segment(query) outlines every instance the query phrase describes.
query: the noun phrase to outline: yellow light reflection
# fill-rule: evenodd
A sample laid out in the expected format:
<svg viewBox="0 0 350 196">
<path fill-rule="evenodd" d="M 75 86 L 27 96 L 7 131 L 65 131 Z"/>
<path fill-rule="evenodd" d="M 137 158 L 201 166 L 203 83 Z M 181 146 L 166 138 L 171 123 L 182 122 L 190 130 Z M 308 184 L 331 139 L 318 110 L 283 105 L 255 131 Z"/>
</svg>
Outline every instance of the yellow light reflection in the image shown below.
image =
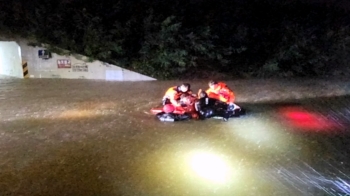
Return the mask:
<svg viewBox="0 0 350 196">
<path fill-rule="evenodd" d="M 64 111 L 57 116 L 57 118 L 67 118 L 71 119 L 78 118 L 84 118 L 96 116 L 95 112 L 94 111 L 84 110 L 66 110 L 68 111 Z"/>
<path fill-rule="evenodd" d="M 191 168 L 196 172 L 196 174 L 205 179 L 209 180 L 213 182 L 222 183 L 227 182 L 227 181 L 230 177 L 230 173 L 231 173 L 229 165 L 221 158 L 217 155 L 209 153 L 200 152 L 198 153 L 194 153 L 191 158 L 190 161 Z"/>
<path fill-rule="evenodd" d="M 115 114 L 117 104 L 112 102 L 97 102 L 99 103 L 91 102 L 82 102 L 84 103 L 80 103 L 73 108 L 69 109 L 67 109 L 61 112 L 57 112 L 57 115 L 55 115 L 55 118 L 61 118 L 65 119 L 66 118 L 70 119 L 85 118 L 90 118 L 98 116 L 108 115 Z"/>
<path fill-rule="evenodd" d="M 234 137 L 237 137 L 241 139 L 240 141 L 244 141 L 251 145 L 262 149 L 269 150 L 273 149 L 279 151 L 288 149 L 291 144 L 291 139 L 286 129 L 289 128 L 283 127 L 278 121 L 273 121 L 263 116 L 261 117 L 252 117 L 239 119 L 240 122 L 236 124 L 230 124 L 232 125 L 227 124 L 226 126 L 230 126 L 230 129 L 234 135 Z"/>
</svg>

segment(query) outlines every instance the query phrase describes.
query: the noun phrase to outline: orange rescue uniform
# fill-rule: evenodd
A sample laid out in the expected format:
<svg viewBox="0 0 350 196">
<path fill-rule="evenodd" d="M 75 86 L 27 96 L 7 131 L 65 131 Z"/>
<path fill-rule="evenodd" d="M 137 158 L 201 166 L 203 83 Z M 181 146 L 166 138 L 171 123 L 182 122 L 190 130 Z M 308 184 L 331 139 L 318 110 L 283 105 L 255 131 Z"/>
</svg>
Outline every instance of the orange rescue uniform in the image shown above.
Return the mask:
<svg viewBox="0 0 350 196">
<path fill-rule="evenodd" d="M 179 89 L 178 91 L 178 86 L 173 86 L 175 87 L 170 87 L 166 92 L 163 98 L 164 99 L 169 99 L 171 103 L 175 106 L 178 106 L 179 105 L 178 101 L 179 101 L 182 94 L 192 94 L 192 93 L 189 89 L 189 91 L 185 93 L 180 91 Z"/>
<path fill-rule="evenodd" d="M 217 82 L 215 89 L 213 89 L 209 88 L 206 92 L 209 98 L 213 98 L 221 101 L 228 104 L 230 103 L 234 103 L 235 99 L 235 96 L 232 90 L 228 88 L 228 87 L 225 83 L 221 82 L 219 82 L 218 84 Z"/>
</svg>

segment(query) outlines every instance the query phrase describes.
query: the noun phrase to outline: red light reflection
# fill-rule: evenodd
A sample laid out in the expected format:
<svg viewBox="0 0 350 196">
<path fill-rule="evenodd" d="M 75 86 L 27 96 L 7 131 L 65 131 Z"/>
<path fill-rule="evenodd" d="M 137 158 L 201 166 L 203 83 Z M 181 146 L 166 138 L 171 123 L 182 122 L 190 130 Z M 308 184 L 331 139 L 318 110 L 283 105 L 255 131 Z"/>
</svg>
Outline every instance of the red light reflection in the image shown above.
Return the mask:
<svg viewBox="0 0 350 196">
<path fill-rule="evenodd" d="M 302 129 L 302 130 L 319 131 L 330 131 L 335 130 L 340 128 L 340 127 L 339 123 L 337 123 L 330 119 L 327 119 L 324 115 L 316 113 L 310 112 L 302 108 L 298 107 L 288 107 L 280 109 L 280 114 L 287 120 L 288 124 L 295 128 Z"/>
</svg>

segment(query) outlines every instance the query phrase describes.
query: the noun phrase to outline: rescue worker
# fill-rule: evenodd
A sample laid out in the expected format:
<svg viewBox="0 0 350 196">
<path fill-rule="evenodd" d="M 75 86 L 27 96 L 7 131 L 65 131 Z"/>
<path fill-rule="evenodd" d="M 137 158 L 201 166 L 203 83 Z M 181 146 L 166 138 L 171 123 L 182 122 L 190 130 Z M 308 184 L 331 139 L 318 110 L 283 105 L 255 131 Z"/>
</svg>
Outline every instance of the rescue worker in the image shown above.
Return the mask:
<svg viewBox="0 0 350 196">
<path fill-rule="evenodd" d="M 164 96 L 163 97 L 162 101 L 163 105 L 172 103 L 175 107 L 180 107 L 181 105 L 180 101 L 181 97 L 181 95 L 185 94 L 192 95 L 192 92 L 190 88 L 190 84 L 188 83 L 184 83 L 179 86 L 170 87 L 166 92 Z"/>
<path fill-rule="evenodd" d="M 234 103 L 235 99 L 235 96 L 232 90 L 228 88 L 228 86 L 224 83 L 211 80 L 208 84 L 209 88 L 206 91 L 208 97 L 216 99 L 221 101 L 229 105 L 229 104 Z"/>
<path fill-rule="evenodd" d="M 191 116 L 192 119 L 198 119 L 198 113 L 195 107 L 196 102 L 197 100 L 197 96 L 186 94 L 182 94 L 180 98 L 180 103 L 181 107 L 175 107 L 180 111 L 184 111 Z"/>
<path fill-rule="evenodd" d="M 224 83 L 211 80 L 208 84 L 209 88 L 206 91 L 207 94 L 209 98 L 212 98 L 222 102 L 226 104 L 227 109 L 226 110 L 227 114 L 231 114 L 229 116 L 234 113 L 235 110 L 240 110 L 240 107 L 235 104 L 234 105 L 235 97 L 235 96 L 232 90 Z M 227 115 L 225 118 L 224 116 L 224 121 L 227 121 L 228 119 Z"/>
<path fill-rule="evenodd" d="M 225 120 L 226 122 L 232 113 L 231 112 L 227 110 L 227 104 L 216 99 L 208 97 L 207 92 L 203 91 L 200 89 L 198 93 L 199 98 L 196 103 L 196 109 L 199 114 L 199 119 L 203 120 L 207 118 L 210 118 L 216 116 L 223 117 L 224 122 Z"/>
</svg>

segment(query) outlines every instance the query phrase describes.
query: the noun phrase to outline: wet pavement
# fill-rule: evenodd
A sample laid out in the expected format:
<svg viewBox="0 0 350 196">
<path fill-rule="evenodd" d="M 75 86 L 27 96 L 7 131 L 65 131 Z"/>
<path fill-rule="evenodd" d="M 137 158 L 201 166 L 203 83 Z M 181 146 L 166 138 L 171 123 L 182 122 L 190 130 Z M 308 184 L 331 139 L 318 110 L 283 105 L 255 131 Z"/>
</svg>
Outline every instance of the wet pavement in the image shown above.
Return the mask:
<svg viewBox="0 0 350 196">
<path fill-rule="evenodd" d="M 0 195 L 85 195 L 190 195 L 345 195 L 350 194 L 350 166 L 348 161 L 350 145 L 350 80 L 320 80 L 314 79 L 304 80 L 238 80 L 227 83 L 236 91 L 238 104 L 247 110 L 247 115 L 224 122 L 218 119 L 169 123 L 160 122 L 149 113 L 150 108 L 158 105 L 163 94 L 168 87 L 179 83 L 179 81 L 125 82 L 116 82 L 52 79 L 31 79 L 25 80 L 6 78 L 0 78 Z M 194 90 L 206 87 L 206 81 L 191 82 Z"/>
</svg>

